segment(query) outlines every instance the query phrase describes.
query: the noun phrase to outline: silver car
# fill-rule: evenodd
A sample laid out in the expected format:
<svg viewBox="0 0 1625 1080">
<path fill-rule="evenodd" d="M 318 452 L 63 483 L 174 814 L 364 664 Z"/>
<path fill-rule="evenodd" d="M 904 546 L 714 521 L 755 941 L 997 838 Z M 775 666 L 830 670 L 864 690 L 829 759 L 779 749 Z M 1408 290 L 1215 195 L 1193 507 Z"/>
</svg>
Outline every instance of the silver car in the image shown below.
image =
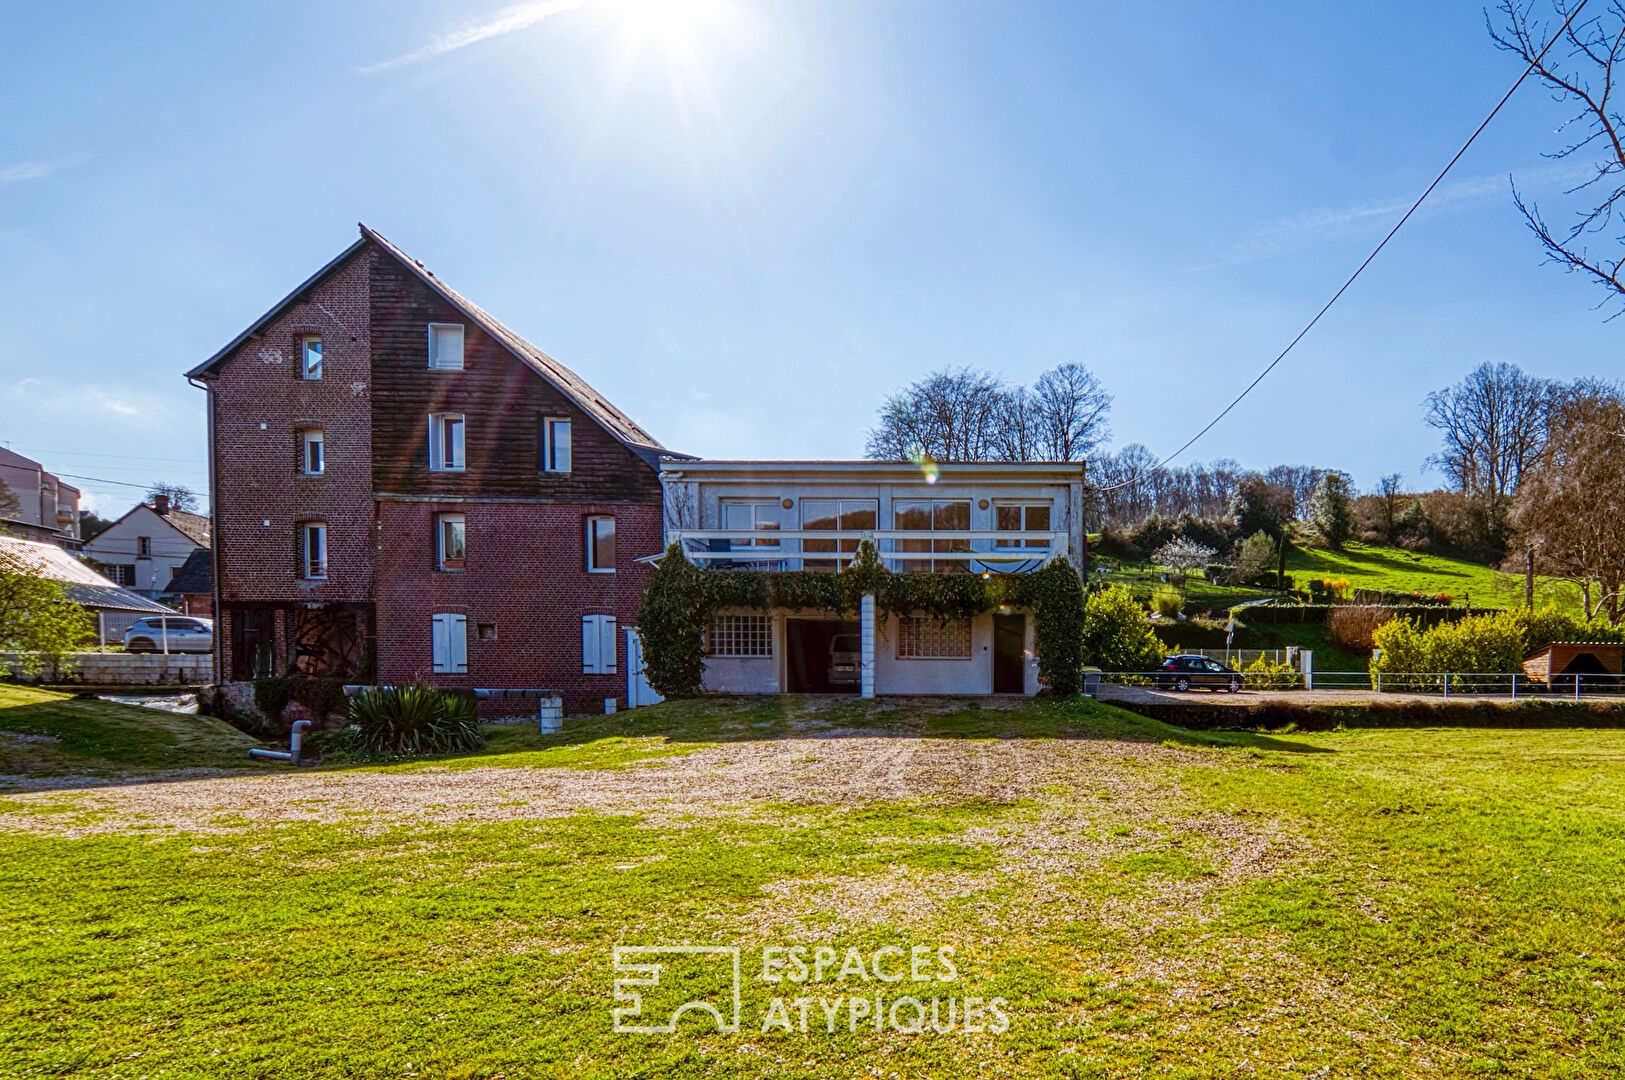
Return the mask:
<svg viewBox="0 0 1625 1080">
<path fill-rule="evenodd" d="M 139 619 L 126 630 L 123 640 L 125 651 L 134 653 L 161 652 L 178 652 L 206 653 L 212 651 L 214 642 L 213 620 L 187 616 L 156 616 Z"/>
</svg>

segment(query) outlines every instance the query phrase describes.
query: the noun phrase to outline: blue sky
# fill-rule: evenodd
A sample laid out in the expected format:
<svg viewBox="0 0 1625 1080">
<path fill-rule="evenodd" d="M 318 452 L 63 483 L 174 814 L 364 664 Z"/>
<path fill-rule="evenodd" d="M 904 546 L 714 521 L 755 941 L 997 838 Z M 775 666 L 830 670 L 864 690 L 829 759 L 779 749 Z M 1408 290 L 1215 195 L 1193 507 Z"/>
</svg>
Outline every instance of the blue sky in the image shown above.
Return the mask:
<svg viewBox="0 0 1625 1080">
<path fill-rule="evenodd" d="M 1478 3 L 1011 3 L 693 0 L 680 20 L 633 0 L 529 4 L 332 1 L 267 5 L 75 3 L 13 9 L 0 55 L 0 265 L 0 440 L 65 474 L 206 486 L 202 396 L 180 377 L 353 239 L 363 219 L 594 384 L 673 448 L 714 456 L 856 457 L 882 397 L 934 368 L 972 363 L 1021 382 L 1064 360 L 1089 365 L 1116 395 L 1113 442 L 1177 447 L 1292 337 L 1518 74 L 1511 59 L 1490 46 Z M 1493 125 L 1426 209 L 1291 358 L 1188 456 L 1345 467 L 1366 487 L 1388 471 L 1433 486 L 1420 399 L 1485 360 L 1508 360 L 1550 376 L 1618 375 L 1618 324 L 1605 324 L 1594 289 L 1541 263 L 1507 193 L 1507 172 L 1551 200 L 1566 173 L 1543 158 L 1562 112 L 1530 84 Z M 122 510 L 136 489 L 85 482 L 98 509 Z"/>
</svg>

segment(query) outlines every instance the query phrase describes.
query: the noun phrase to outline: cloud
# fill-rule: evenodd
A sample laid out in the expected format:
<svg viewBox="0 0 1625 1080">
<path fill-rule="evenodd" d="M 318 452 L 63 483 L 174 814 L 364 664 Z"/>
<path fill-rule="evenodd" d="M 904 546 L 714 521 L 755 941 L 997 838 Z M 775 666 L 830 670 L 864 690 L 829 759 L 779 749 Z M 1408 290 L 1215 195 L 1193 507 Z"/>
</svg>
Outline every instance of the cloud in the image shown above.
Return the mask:
<svg viewBox="0 0 1625 1080">
<path fill-rule="evenodd" d="M 1415 195 L 1403 198 L 1359 204 L 1342 208 L 1307 211 L 1262 225 L 1240 241 L 1228 254 L 1191 269 L 1208 270 L 1241 265 L 1288 251 L 1318 240 L 1377 234 L 1392 226 L 1413 202 Z M 1433 191 L 1417 214 L 1477 204 L 1495 198 L 1511 198 L 1507 175 L 1496 174 L 1445 182 Z M 1516 173 L 1520 189 L 1558 183 L 1570 186 L 1589 177 L 1590 170 L 1560 165 L 1548 165 Z"/>
<path fill-rule="evenodd" d="M 61 161 L 27 160 L 0 167 L 0 184 L 8 184 L 42 179 L 60 170 L 66 164 Z"/>
<path fill-rule="evenodd" d="M 524 30 L 549 17 L 581 7 L 588 0 L 529 0 L 502 9 L 482 19 L 469 21 L 442 33 L 423 47 L 405 54 L 358 68 L 360 74 L 370 74 L 415 63 L 452 52 L 488 39 Z"/>
</svg>

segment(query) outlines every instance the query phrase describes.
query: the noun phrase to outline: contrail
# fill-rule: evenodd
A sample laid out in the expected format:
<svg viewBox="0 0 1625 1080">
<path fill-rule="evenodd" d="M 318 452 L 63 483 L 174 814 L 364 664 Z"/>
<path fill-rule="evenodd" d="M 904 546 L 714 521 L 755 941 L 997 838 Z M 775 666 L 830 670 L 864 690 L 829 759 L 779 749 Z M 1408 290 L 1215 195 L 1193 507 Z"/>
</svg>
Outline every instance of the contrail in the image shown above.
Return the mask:
<svg viewBox="0 0 1625 1080">
<path fill-rule="evenodd" d="M 393 58 L 358 68 L 359 74 L 370 74 L 411 64 L 455 51 L 488 39 L 520 31 L 552 16 L 584 6 L 590 0 L 530 0 L 501 9 L 485 19 L 468 23 L 443 33 L 422 48 Z"/>
</svg>

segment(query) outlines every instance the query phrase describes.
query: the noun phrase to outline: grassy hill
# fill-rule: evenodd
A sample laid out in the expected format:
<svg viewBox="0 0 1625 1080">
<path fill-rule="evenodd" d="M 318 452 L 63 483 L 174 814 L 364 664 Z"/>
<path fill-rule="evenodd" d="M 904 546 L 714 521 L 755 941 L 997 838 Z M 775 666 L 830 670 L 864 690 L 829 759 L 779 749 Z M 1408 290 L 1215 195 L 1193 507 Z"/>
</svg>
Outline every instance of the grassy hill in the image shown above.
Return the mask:
<svg viewBox="0 0 1625 1080">
<path fill-rule="evenodd" d="M 246 750 L 259 743 L 219 720 L 203 716 L 185 715 L 9 685 L 0 685 L 0 774 L 37 776 L 69 773 L 99 775 L 121 774 L 131 769 L 240 768 L 251 766 Z"/>
<path fill-rule="evenodd" d="M 1450 593 L 1459 606 L 1469 597 L 1475 607 L 1505 607 L 1522 605 L 1525 585 L 1521 575 L 1502 573 L 1493 567 L 1443 555 L 1413 552 L 1400 548 L 1351 543 L 1339 552 L 1294 547 L 1288 556 L 1288 570 L 1301 588 L 1309 578 L 1347 578 L 1354 589 L 1375 589 L 1396 592 Z M 1244 601 L 1272 596 L 1269 591 L 1211 585 L 1198 574 L 1188 580 L 1185 590 L 1187 612 L 1219 610 Z M 1101 579 L 1127 585 L 1143 593 L 1170 586 L 1161 583 L 1161 568 L 1104 557 L 1095 560 L 1095 564 L 1110 569 Z M 1566 610 L 1581 611 L 1580 590 L 1570 582 L 1537 576 L 1536 606 L 1551 602 Z"/>
</svg>

